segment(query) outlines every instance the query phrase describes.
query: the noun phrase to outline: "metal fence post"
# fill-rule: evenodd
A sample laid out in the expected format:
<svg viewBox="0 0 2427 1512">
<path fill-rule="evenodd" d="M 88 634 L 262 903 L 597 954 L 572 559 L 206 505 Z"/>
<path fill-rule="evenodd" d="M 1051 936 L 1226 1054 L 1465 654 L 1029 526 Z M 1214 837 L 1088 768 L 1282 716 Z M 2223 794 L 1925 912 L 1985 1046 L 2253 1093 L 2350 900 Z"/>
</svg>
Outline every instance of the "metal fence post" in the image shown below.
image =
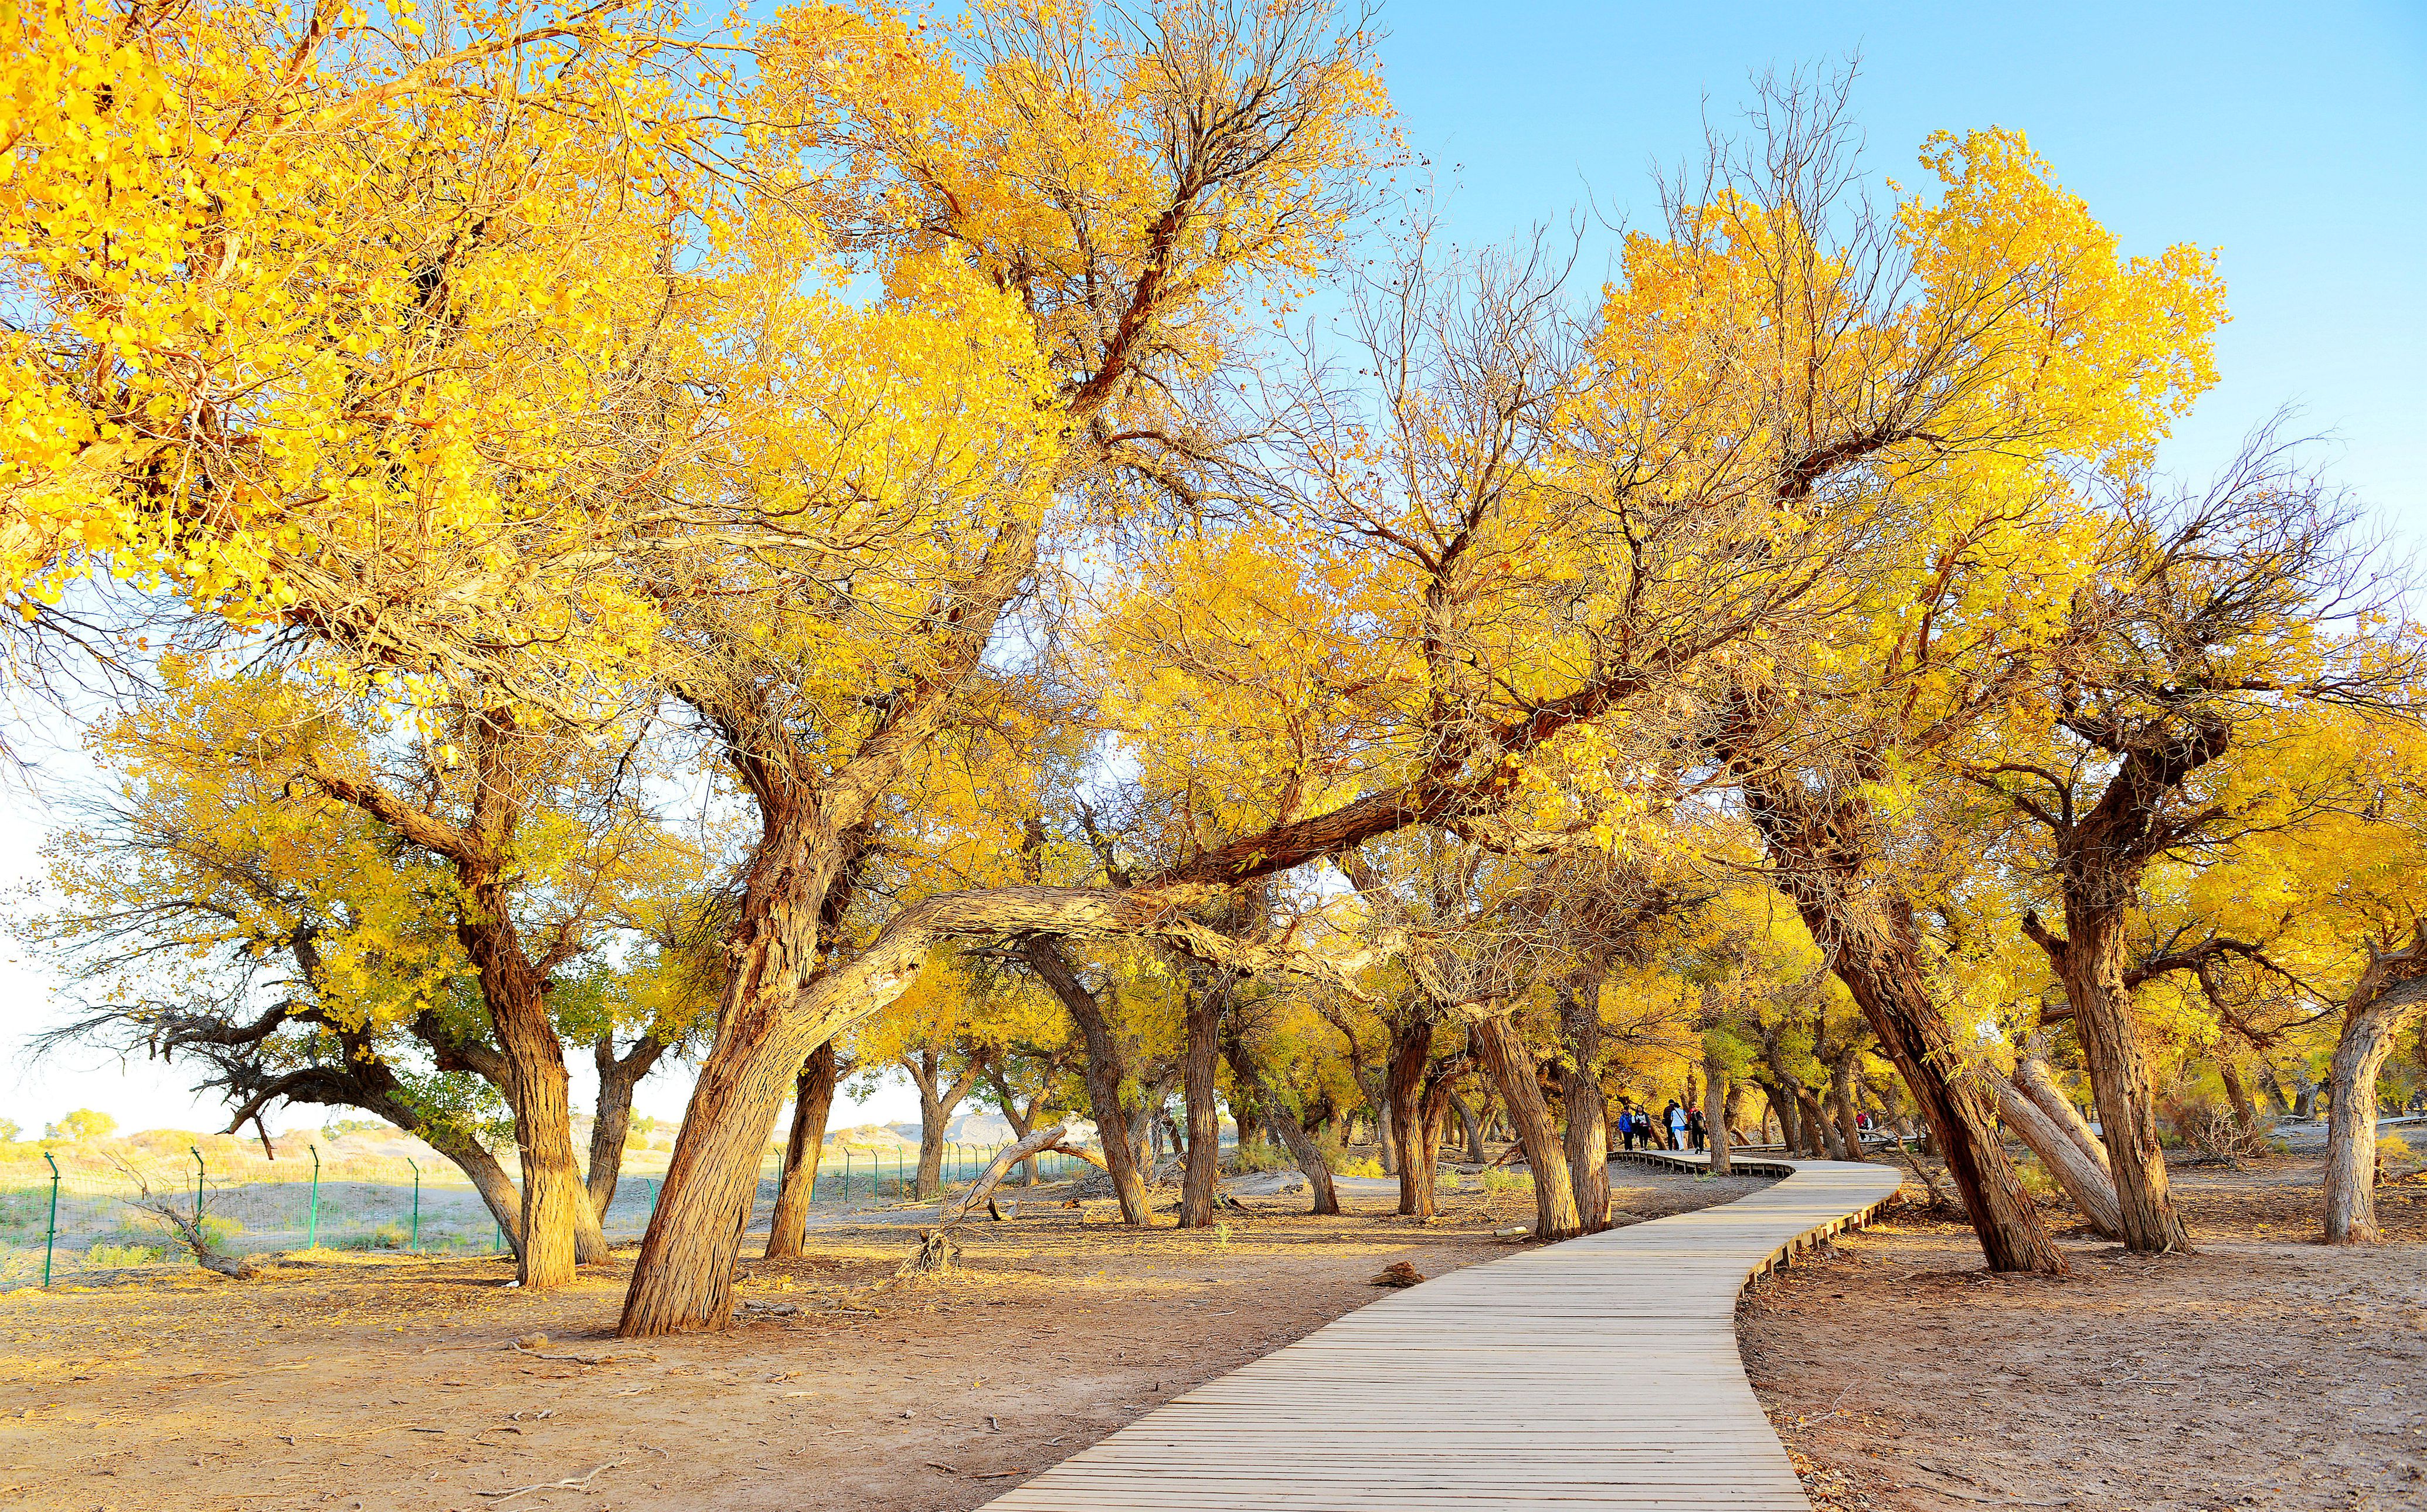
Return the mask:
<svg viewBox="0 0 2427 1512">
<path fill-rule="evenodd" d="M 60 1174 L 51 1152 L 46 1149 L 42 1155 L 52 1171 L 52 1178 L 43 1274 L 43 1287 L 47 1289 L 52 1284 L 52 1260 L 57 1230 L 57 1215 L 60 1179 Z"/>
<path fill-rule="evenodd" d="M 313 1163 L 310 1191 L 306 1249 L 317 1249 L 318 1204 L 318 1194 L 319 1181 L 320 1162 L 316 1144 L 308 1146 Z"/>
<path fill-rule="evenodd" d="M 848 1207 L 850 1196 L 852 1167 L 852 1152 L 847 1146 L 843 1152 L 845 1156 L 845 1166 L 843 1176 L 843 1186 L 842 1200 L 844 1207 Z"/>
<path fill-rule="evenodd" d="M 414 1185 L 412 1204 L 411 1231 L 408 1246 L 409 1251 L 417 1252 L 418 1221 L 421 1175 L 416 1162 L 407 1156 L 407 1162 L 414 1172 Z"/>
<path fill-rule="evenodd" d="M 195 1216 L 197 1227 L 202 1224 L 205 1165 L 197 1146 L 188 1146 L 196 1163 Z"/>
</svg>

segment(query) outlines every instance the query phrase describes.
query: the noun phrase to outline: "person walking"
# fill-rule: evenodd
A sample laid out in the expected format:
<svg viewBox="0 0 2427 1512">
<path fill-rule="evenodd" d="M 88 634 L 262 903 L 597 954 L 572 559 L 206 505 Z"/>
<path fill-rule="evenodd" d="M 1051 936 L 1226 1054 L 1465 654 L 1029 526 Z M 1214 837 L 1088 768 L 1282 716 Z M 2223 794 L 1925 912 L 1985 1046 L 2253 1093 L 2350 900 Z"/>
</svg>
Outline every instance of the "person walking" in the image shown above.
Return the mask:
<svg viewBox="0 0 2427 1512">
<path fill-rule="evenodd" d="M 1619 1113 L 1619 1130 L 1621 1138 L 1623 1149 L 1630 1152 L 1636 1150 L 1637 1131 L 1634 1110 L 1630 1104 L 1621 1101 Z"/>
<path fill-rule="evenodd" d="M 1697 1152 L 1705 1152 L 1707 1148 L 1706 1129 L 1702 1113 L 1698 1104 L 1687 1108 L 1687 1130 L 1690 1140 L 1690 1148 Z"/>
<path fill-rule="evenodd" d="M 1671 1097 L 1665 1108 L 1661 1121 L 1665 1127 L 1666 1142 L 1664 1147 L 1682 1152 L 1686 1147 L 1686 1115 L 1677 1100 Z"/>
</svg>

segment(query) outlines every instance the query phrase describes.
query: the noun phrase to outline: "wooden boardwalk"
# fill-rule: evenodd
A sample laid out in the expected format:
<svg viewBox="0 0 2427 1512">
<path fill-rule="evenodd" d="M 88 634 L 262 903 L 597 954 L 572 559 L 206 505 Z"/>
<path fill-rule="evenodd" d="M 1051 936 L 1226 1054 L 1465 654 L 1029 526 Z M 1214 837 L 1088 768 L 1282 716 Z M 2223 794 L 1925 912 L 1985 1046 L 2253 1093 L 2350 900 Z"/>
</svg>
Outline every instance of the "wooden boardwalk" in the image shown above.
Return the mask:
<svg viewBox="0 0 2427 1512">
<path fill-rule="evenodd" d="M 1464 1268 L 1369 1304 L 1291 1345 L 1176 1398 L 986 1505 L 1001 1512 L 1244 1512 L 1253 1509 L 1381 1512 L 1572 1512 L 1598 1507 L 1807 1512 L 1799 1480 L 1745 1378 L 1734 1331 L 1735 1298 L 1750 1277 L 1866 1217 L 1896 1192 L 1900 1174 L 1890 1166 L 1756 1158 L 1737 1161 L 1740 1172 L 1785 1175 L 1776 1185 L 1720 1207 L 1658 1219 Z M 1613 1159 L 1699 1167 L 1702 1157 L 1649 1153 Z"/>
</svg>

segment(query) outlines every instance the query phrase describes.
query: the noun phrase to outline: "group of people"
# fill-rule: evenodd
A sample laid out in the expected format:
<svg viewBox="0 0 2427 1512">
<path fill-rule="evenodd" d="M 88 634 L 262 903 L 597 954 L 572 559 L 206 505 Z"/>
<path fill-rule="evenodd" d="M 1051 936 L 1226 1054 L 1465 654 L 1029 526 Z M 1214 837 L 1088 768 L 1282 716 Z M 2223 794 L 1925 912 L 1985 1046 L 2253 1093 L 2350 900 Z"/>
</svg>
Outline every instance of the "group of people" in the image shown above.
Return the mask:
<svg viewBox="0 0 2427 1512">
<path fill-rule="evenodd" d="M 1703 1115 L 1698 1103 L 1682 1104 L 1672 1097 L 1657 1115 L 1632 1102 L 1621 1101 L 1618 1116 L 1619 1128 L 1625 1150 L 1663 1148 L 1696 1152 L 1707 1150 L 1707 1134 Z"/>
</svg>

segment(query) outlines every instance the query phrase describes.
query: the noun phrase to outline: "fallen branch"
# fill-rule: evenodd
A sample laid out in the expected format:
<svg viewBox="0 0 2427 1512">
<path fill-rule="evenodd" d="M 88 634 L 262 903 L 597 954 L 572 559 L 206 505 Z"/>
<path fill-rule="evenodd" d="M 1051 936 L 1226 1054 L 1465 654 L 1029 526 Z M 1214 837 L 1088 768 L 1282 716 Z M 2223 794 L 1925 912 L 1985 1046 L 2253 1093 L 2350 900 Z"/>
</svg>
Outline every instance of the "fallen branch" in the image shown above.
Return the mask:
<svg viewBox="0 0 2427 1512">
<path fill-rule="evenodd" d="M 252 1258 L 227 1255 L 213 1242 L 203 1223 L 206 1211 L 206 1198 L 198 1188 L 190 1215 L 181 1211 L 174 1201 L 154 1195 L 144 1173 L 113 1151 L 109 1157 L 122 1173 L 136 1185 L 138 1196 L 122 1199 L 129 1206 L 167 1221 L 201 1267 L 235 1279 L 251 1280 L 263 1268 Z"/>
<path fill-rule="evenodd" d="M 637 1353 L 610 1354 L 595 1356 L 546 1354 L 516 1344 L 514 1348 L 518 1355 L 540 1360 L 575 1363 L 585 1366 L 596 1366 L 634 1360 L 655 1360 L 659 1358 L 652 1354 Z"/>
<path fill-rule="evenodd" d="M 1962 1204 L 1951 1199 L 1941 1190 L 1936 1180 L 1907 1147 L 1900 1133 L 1891 1133 L 1895 1146 L 1908 1166 L 1925 1186 L 1933 1211 L 1952 1210 L 1959 1213 L 1963 1211 Z"/>
<path fill-rule="evenodd" d="M 958 1250 L 953 1231 L 982 1205 L 989 1204 L 994 1190 L 1014 1165 L 1033 1156 L 1052 1151 L 1086 1157 L 1085 1153 L 1063 1143 L 1067 1125 L 1059 1123 L 1033 1131 L 997 1153 L 968 1191 L 941 1204 L 935 1227 L 921 1231 L 920 1247 L 896 1275 L 949 1270 Z"/>
<path fill-rule="evenodd" d="M 592 1480 L 608 1470 L 619 1467 L 623 1461 L 608 1461 L 580 1477 L 569 1477 L 547 1483 L 538 1483 L 512 1489 L 477 1492 L 481 1496 L 500 1504 L 536 1491 L 562 1488 L 568 1488 L 586 1491 Z"/>
</svg>

